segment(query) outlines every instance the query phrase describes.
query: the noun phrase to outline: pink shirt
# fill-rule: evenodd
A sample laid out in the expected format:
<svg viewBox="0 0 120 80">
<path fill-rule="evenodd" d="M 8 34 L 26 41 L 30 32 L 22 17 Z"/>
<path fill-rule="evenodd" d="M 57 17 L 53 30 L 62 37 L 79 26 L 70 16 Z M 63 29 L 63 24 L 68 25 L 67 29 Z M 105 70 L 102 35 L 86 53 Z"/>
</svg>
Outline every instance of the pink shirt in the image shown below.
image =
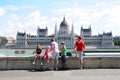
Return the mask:
<svg viewBox="0 0 120 80">
<path fill-rule="evenodd" d="M 50 52 L 47 48 L 44 54 L 44 58 L 48 57 L 48 55 Z"/>
<path fill-rule="evenodd" d="M 58 48 L 58 43 L 56 42 L 52 42 L 52 50 L 55 51 L 59 51 Z"/>
</svg>

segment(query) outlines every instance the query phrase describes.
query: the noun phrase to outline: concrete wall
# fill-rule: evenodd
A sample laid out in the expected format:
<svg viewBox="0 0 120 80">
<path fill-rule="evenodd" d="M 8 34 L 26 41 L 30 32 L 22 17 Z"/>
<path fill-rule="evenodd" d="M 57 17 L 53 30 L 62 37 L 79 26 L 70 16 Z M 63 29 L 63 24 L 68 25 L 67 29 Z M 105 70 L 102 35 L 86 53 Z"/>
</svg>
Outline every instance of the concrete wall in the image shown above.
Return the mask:
<svg viewBox="0 0 120 80">
<path fill-rule="evenodd" d="M 85 65 L 84 67 L 87 68 L 120 68 L 120 57 L 115 57 L 117 56 L 113 57 L 115 56 L 110 56 L 106 57 L 108 56 L 105 57 L 101 56 L 103 57 L 100 56 L 96 57 L 92 57 L 86 56 L 88 57 L 84 57 Z"/>
<path fill-rule="evenodd" d="M 38 69 L 42 68 L 41 64 L 40 66 L 40 62 L 41 61 L 37 60 L 35 65 L 32 64 L 34 57 L 0 57 L 0 70 L 11 70 L 11 69 L 15 70 L 13 69 L 18 70 L 22 70 L 26 69 L 24 70 L 28 69 L 26 70 L 31 69 Z M 85 64 L 84 65 L 85 68 L 120 68 L 120 57 L 91 57 L 88 56 L 84 57 Z M 79 58 L 77 57 L 78 58 L 74 57 L 68 57 L 67 60 L 67 67 L 70 68 L 74 69 L 79 68 Z M 50 68 L 51 66 L 51 60 L 50 63 L 47 63 L 47 61 L 44 61 L 44 65 L 43 67 L 46 68 Z M 58 67 L 59 65 L 59 69 L 61 66 L 60 62 L 61 63 L 60 59 L 59 58 L 59 62 L 60 60 Z"/>
</svg>

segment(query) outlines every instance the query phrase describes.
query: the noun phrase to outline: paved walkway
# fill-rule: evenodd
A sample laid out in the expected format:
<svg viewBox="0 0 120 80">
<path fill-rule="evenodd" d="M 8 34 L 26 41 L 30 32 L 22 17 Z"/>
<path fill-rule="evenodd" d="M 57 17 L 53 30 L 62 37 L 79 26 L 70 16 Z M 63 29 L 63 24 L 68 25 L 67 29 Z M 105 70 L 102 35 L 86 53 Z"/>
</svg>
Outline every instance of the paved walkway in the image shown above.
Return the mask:
<svg viewBox="0 0 120 80">
<path fill-rule="evenodd" d="M 36 71 L 20 70 L 14 70 L 0 71 L 0 80 L 120 80 L 120 69 L 85 69 L 81 70 L 77 69 L 79 70 L 74 70 L 58 71 Z"/>
</svg>

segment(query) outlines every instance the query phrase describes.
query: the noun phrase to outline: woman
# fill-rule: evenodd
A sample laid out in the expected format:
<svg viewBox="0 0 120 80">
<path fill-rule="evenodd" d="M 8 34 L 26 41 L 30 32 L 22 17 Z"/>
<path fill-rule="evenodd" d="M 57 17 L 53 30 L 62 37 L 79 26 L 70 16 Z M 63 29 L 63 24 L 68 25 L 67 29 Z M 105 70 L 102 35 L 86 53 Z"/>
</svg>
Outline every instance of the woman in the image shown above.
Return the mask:
<svg viewBox="0 0 120 80">
<path fill-rule="evenodd" d="M 40 58 L 41 64 L 42 66 L 43 64 L 41 52 L 42 52 L 42 47 L 41 49 L 40 45 L 37 45 L 35 53 L 35 58 L 33 62 L 34 65 L 35 63 L 37 58 Z"/>
</svg>

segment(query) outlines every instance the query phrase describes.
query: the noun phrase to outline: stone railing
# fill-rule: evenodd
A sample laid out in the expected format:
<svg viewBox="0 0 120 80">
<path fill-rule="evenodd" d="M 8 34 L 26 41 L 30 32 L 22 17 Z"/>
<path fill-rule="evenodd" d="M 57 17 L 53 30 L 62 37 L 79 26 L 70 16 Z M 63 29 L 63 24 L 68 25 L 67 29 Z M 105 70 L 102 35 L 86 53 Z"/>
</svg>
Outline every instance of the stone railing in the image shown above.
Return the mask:
<svg viewBox="0 0 120 80">
<path fill-rule="evenodd" d="M 0 57 L 0 70 L 25 70 L 38 69 L 42 68 L 41 64 L 40 66 L 40 62 L 41 61 L 37 60 L 35 65 L 32 64 L 34 57 Z M 94 57 L 90 56 L 84 56 L 84 60 L 85 62 L 84 66 L 85 70 L 87 68 L 120 68 L 120 56 L 116 57 L 117 56 L 105 56 L 107 57 L 103 56 L 92 56 Z M 77 57 L 67 57 L 67 67 L 71 69 L 75 69 L 79 68 L 79 58 Z M 51 68 L 51 60 L 50 63 L 47 63 L 47 61 L 44 61 L 44 66 L 42 67 L 47 68 L 45 69 L 50 68 Z M 59 63 L 58 67 L 60 68 L 61 66 L 60 62 L 61 63 L 60 58 L 59 57 Z"/>
<path fill-rule="evenodd" d="M 84 67 L 87 68 L 120 68 L 120 56 L 116 57 L 118 56 L 90 56 L 92 57 L 88 56 L 86 56 L 84 57 L 85 65 Z"/>
</svg>

